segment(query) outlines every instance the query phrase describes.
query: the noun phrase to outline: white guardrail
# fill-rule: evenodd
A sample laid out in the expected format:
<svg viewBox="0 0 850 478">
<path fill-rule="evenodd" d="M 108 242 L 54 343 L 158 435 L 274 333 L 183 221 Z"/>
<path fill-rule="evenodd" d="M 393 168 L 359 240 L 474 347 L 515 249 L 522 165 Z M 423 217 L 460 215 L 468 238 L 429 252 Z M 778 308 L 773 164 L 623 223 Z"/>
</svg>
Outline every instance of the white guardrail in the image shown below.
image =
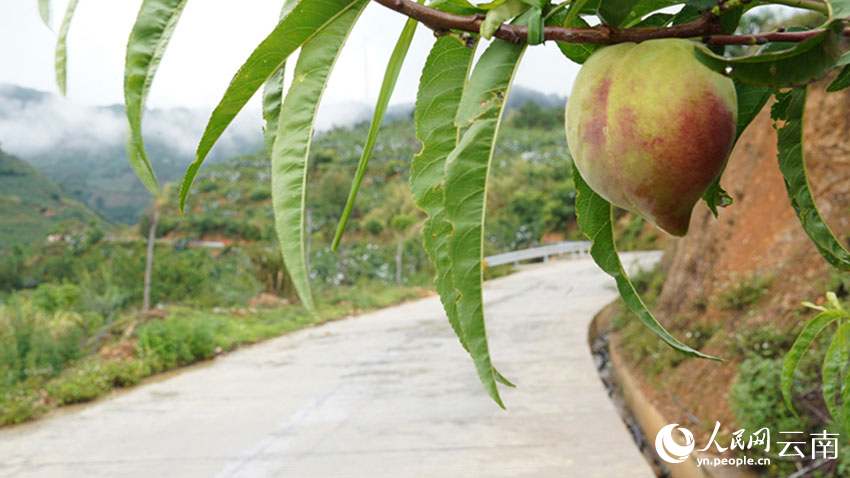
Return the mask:
<svg viewBox="0 0 850 478">
<path fill-rule="evenodd" d="M 533 248 L 525 249 L 484 257 L 484 260 L 487 266 L 495 266 L 512 263 L 517 266 L 522 261 L 543 258 L 544 262 L 548 262 L 549 257 L 563 254 L 578 255 L 582 255 L 589 254 L 592 243 L 588 241 L 567 241 Z"/>
</svg>

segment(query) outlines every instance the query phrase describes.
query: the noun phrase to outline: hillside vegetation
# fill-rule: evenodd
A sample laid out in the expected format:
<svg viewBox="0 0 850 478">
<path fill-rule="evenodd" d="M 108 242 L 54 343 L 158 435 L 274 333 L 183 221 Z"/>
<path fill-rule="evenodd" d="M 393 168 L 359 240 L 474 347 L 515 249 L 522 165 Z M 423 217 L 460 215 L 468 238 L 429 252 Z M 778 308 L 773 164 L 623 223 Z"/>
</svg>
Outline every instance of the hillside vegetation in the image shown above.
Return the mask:
<svg viewBox="0 0 850 478">
<path fill-rule="evenodd" d="M 69 229 L 92 228 L 108 228 L 107 222 L 98 215 L 76 200 L 25 162 L 0 150 L 0 229 L 0 252 L 10 250 L 13 245 L 18 244 L 26 245 L 45 240 L 46 236 L 51 233 L 61 233 Z"/>
</svg>

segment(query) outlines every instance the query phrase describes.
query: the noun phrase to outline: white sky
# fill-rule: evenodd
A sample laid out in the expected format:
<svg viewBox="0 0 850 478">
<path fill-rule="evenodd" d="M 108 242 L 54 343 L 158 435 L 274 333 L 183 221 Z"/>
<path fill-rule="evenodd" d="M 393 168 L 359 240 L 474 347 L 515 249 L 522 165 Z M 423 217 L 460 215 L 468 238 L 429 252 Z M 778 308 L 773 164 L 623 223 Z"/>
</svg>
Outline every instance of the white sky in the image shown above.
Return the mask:
<svg viewBox="0 0 850 478">
<path fill-rule="evenodd" d="M 282 0 L 191 0 L 188 4 L 162 62 L 148 100 L 148 107 L 184 107 L 211 109 L 216 105 L 233 75 L 255 47 L 274 28 Z M 105 105 L 123 102 L 122 86 L 125 45 L 141 0 L 80 0 L 68 38 L 68 99 L 90 105 Z M 9 83 L 56 93 L 53 66 L 55 37 L 67 0 L 53 0 L 53 31 L 46 28 L 40 20 L 36 0 L 0 0 L 0 83 Z M 374 103 L 388 59 L 406 18 L 378 4 L 370 4 L 356 26 L 334 70 L 323 100 L 329 103 L 356 102 Z M 563 57 L 554 44 L 530 48 L 525 56 L 515 83 L 547 93 L 568 94 L 579 67 Z M 420 26 L 401 74 L 391 104 L 413 102 L 420 72 L 433 39 L 430 29 Z M 252 109 L 260 104 L 255 96 Z"/>
</svg>

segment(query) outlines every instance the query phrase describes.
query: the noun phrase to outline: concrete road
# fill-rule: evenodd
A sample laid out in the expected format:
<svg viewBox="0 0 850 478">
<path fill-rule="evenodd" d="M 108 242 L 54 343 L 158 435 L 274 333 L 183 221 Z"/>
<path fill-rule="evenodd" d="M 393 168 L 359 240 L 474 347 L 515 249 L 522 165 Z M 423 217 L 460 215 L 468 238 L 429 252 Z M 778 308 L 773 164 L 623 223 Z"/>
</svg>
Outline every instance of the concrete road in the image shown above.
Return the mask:
<svg viewBox="0 0 850 478">
<path fill-rule="evenodd" d="M 491 349 L 499 370 L 519 386 L 502 392 L 508 410 L 501 410 L 483 392 L 472 363 L 452 333 L 435 296 L 299 332 L 238 351 L 160 381 L 115 394 L 103 400 L 23 426 L 0 430 L 0 478 L 50 477 L 220 477 L 617 477 L 640 478 L 653 476 L 616 413 L 597 376 L 587 342 L 587 329 L 593 315 L 615 296 L 613 283 L 588 260 L 554 261 L 486 284 L 485 299 Z M 639 256 L 648 263 L 659 257 L 653 254 Z"/>
</svg>

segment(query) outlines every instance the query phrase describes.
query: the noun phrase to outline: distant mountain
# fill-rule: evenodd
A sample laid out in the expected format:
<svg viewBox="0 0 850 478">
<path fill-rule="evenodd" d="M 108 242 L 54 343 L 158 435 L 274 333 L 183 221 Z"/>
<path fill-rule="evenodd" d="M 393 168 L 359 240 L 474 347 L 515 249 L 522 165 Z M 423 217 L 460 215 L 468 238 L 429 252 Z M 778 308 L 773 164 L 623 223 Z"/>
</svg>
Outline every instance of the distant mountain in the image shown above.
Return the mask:
<svg viewBox="0 0 850 478">
<path fill-rule="evenodd" d="M 150 195 L 137 179 L 127 163 L 124 145 L 126 122 L 123 105 L 96 107 L 80 105 L 56 95 L 17 86 L 0 84 L 0 144 L 3 149 L 25 160 L 88 207 L 103 213 L 109 220 L 132 224 L 139 220 L 141 212 L 150 201 Z M 209 111 L 180 108 L 146 110 L 144 118 L 144 133 L 148 154 L 161 183 L 179 180 L 194 157 L 194 151 L 208 119 Z M 209 156 L 208 163 L 214 163 L 231 157 L 263 150 L 262 127 L 259 111 L 245 111 L 230 125 Z M 372 106 L 361 102 L 324 104 L 320 109 L 316 127 L 319 132 L 328 131 L 336 127 L 347 127 L 371 120 Z M 517 86 L 512 89 L 508 104 L 509 112 L 530 101 L 546 109 L 553 106 L 563 107 L 566 99 Z M 400 104 L 389 107 L 385 123 L 413 118 L 413 104 Z"/>
<path fill-rule="evenodd" d="M 511 90 L 506 109 L 506 114 L 511 111 L 516 110 L 527 103 L 534 103 L 544 109 L 555 108 L 553 107 L 564 108 L 566 104 L 566 97 L 562 97 L 555 94 L 547 94 L 528 88 L 521 86 L 514 86 Z M 385 118 L 385 123 L 390 121 L 410 119 L 413 115 L 414 103 L 403 103 L 390 106 L 387 110 Z M 359 108 L 349 107 L 353 113 L 350 116 L 354 118 L 353 124 L 371 120 L 372 111 L 371 107 L 361 104 Z M 347 126 L 347 124 L 339 124 L 342 126 Z"/>
<path fill-rule="evenodd" d="M 86 226 L 92 223 L 106 227 L 106 221 L 84 205 L 73 199 L 65 192 L 24 161 L 0 151 L 0 219 L 0 252 L 16 244 L 29 244 L 45 240 L 47 235 L 59 224 L 68 221 L 73 221 Z"/>
<path fill-rule="evenodd" d="M 529 102 L 534 103 L 544 109 L 557 107 L 564 108 L 566 104 L 567 98 L 552 93 L 546 94 L 535 90 L 520 86 L 515 86 L 511 88 L 510 94 L 508 99 L 507 110 L 517 109 Z"/>
<path fill-rule="evenodd" d="M 90 208 L 100 211 L 111 220 L 132 224 L 138 221 L 140 212 L 150 202 L 150 195 L 134 175 L 127 162 L 124 145 L 126 122 L 123 105 L 96 107 L 80 105 L 55 95 L 12 85 L 0 85 L 0 143 L 3 149 L 25 160 Z M 146 110 L 144 121 L 144 130 L 148 154 L 160 181 L 166 182 L 180 179 L 194 156 L 194 151 L 210 112 L 179 108 Z M 228 129 L 210 155 L 209 162 L 213 163 L 234 156 L 256 151 L 263 147 L 261 124 L 258 112 L 255 119 L 243 114 Z"/>
</svg>

